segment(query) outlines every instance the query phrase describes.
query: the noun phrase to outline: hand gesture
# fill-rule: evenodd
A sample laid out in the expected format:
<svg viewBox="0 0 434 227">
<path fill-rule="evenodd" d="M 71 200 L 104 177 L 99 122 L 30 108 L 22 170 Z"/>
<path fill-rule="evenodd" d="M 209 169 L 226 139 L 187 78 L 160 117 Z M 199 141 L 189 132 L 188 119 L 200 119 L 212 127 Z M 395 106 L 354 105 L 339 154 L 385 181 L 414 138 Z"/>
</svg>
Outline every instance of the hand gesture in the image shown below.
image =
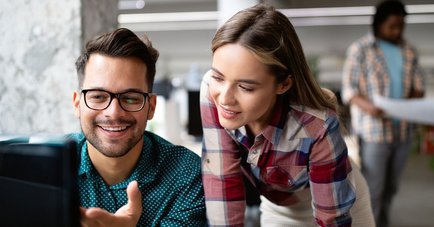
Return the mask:
<svg viewBox="0 0 434 227">
<path fill-rule="evenodd" d="M 81 218 L 81 226 L 84 227 L 130 227 L 136 226 L 141 215 L 142 209 L 141 194 L 136 181 L 129 182 L 127 189 L 128 203 L 119 209 L 113 214 L 103 209 L 99 208 L 80 208 Z"/>
</svg>

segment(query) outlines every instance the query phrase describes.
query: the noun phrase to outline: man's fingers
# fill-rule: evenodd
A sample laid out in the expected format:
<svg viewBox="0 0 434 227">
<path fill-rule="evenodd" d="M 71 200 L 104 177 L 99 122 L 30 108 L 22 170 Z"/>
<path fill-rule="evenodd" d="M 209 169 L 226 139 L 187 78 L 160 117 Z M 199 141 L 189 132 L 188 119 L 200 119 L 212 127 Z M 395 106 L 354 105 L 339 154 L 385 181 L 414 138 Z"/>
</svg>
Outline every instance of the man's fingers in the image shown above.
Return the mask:
<svg viewBox="0 0 434 227">
<path fill-rule="evenodd" d="M 87 217 L 86 214 L 87 209 L 82 207 L 80 207 L 80 226 L 83 227 L 88 227 L 89 225 L 89 223 L 87 222 L 89 222 Z"/>
<path fill-rule="evenodd" d="M 137 181 L 134 181 L 130 182 L 127 188 L 128 204 L 132 212 L 139 215 L 140 216 L 142 209 L 142 198 L 140 190 L 139 190 Z"/>
<path fill-rule="evenodd" d="M 128 186 L 126 192 L 127 190 L 128 203 L 117 210 L 115 214 L 113 214 L 103 209 L 99 208 L 81 208 L 80 211 L 82 216 L 81 221 L 81 226 L 136 226 L 142 212 L 142 208 L 141 193 L 138 187 L 138 183 L 136 181 L 132 181 Z"/>
<path fill-rule="evenodd" d="M 103 221 L 107 220 L 107 221 L 112 218 L 112 214 L 109 212 L 103 209 L 99 208 L 88 208 L 85 213 L 85 216 L 90 219 L 94 219 Z"/>
<path fill-rule="evenodd" d="M 99 208 L 84 208 L 80 207 L 81 218 L 80 223 L 81 223 L 81 227 L 89 227 L 104 226 L 108 226 L 104 223 L 113 223 L 115 220 L 113 215 L 107 211 L 104 210 Z"/>
<path fill-rule="evenodd" d="M 80 207 L 80 215 L 83 217 L 85 217 L 85 214 L 87 209 L 83 207 Z"/>
</svg>

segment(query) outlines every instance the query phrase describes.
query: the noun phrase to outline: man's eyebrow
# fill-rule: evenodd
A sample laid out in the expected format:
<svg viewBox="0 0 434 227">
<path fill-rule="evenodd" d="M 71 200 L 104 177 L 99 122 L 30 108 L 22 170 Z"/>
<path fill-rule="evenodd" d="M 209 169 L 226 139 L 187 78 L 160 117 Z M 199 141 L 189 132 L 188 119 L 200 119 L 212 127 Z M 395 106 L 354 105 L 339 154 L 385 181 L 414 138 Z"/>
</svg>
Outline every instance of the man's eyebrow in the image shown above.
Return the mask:
<svg viewBox="0 0 434 227">
<path fill-rule="evenodd" d="M 128 88 L 130 89 L 126 89 L 119 92 L 115 92 L 118 94 L 121 93 L 132 92 L 145 93 L 147 93 L 141 90 L 142 89 L 132 88 Z M 84 89 L 86 90 L 90 89 L 93 90 L 97 90 L 106 91 L 114 93 L 116 93 L 103 87 L 91 87 L 89 88 Z"/>
<path fill-rule="evenodd" d="M 147 93 L 143 91 L 140 89 L 134 88 L 131 88 L 124 90 L 121 92 L 119 93 L 132 92 L 145 93 Z"/>
</svg>

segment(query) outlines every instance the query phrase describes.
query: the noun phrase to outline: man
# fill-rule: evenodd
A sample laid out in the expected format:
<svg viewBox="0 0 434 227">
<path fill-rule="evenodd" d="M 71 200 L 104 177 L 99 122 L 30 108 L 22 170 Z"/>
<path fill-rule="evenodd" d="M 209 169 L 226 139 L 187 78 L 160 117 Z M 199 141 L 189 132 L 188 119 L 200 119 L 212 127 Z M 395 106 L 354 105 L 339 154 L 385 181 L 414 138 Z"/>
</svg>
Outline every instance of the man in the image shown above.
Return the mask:
<svg viewBox="0 0 434 227">
<path fill-rule="evenodd" d="M 82 220 L 82 226 L 203 226 L 206 222 L 204 202 L 200 171 L 200 158 L 193 152 L 183 147 L 174 145 L 154 134 L 145 130 L 147 121 L 153 118 L 156 105 L 156 96 L 151 93 L 155 74 L 155 66 L 158 56 L 158 52 L 146 37 L 142 41 L 130 30 L 122 28 L 96 38 L 87 43 L 84 53 L 77 59 L 76 66 L 80 90 L 73 92 L 74 113 L 80 120 L 82 133 L 71 135 L 78 141 L 80 162 L 78 176 Z"/>
<path fill-rule="evenodd" d="M 373 34 L 369 34 L 354 43 L 349 47 L 343 73 L 343 86 L 342 95 L 344 103 L 350 104 L 353 128 L 359 139 L 362 170 L 370 189 L 372 207 L 377 226 L 382 227 L 388 225 L 388 217 L 390 205 L 398 187 L 398 183 L 411 147 L 412 127 L 410 123 L 397 119 L 391 119 L 384 115 L 382 108 L 373 104 L 373 95 L 379 95 L 399 99 L 422 97 L 424 93 L 423 83 L 424 79 L 419 66 L 416 51 L 403 39 L 406 12 L 403 4 L 398 1 L 385 1 L 377 6 L 373 21 Z"/>
</svg>

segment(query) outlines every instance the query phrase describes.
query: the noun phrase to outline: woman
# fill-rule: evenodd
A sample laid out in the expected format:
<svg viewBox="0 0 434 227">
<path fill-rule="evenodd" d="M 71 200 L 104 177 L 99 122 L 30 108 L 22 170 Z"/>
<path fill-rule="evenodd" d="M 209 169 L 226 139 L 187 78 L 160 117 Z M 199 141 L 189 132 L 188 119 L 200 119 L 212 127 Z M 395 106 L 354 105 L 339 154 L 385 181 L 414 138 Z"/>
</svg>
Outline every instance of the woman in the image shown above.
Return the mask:
<svg viewBox="0 0 434 227">
<path fill-rule="evenodd" d="M 239 12 L 226 22 L 217 32 L 212 42 L 213 60 L 211 69 L 204 77 L 201 88 L 201 113 L 204 136 L 202 162 L 202 168 L 208 221 L 211 226 L 242 226 L 244 221 L 245 201 L 245 190 L 242 173 L 252 182 L 261 194 L 261 226 L 349 226 L 358 222 L 363 226 L 371 226 L 372 217 L 366 185 L 356 168 L 352 168 L 348 157 L 345 143 L 339 131 L 339 122 L 333 101 L 319 86 L 310 72 L 300 43 L 293 27 L 285 16 L 271 7 L 260 4 Z M 366 190 L 360 191 L 360 184 Z"/>
</svg>

